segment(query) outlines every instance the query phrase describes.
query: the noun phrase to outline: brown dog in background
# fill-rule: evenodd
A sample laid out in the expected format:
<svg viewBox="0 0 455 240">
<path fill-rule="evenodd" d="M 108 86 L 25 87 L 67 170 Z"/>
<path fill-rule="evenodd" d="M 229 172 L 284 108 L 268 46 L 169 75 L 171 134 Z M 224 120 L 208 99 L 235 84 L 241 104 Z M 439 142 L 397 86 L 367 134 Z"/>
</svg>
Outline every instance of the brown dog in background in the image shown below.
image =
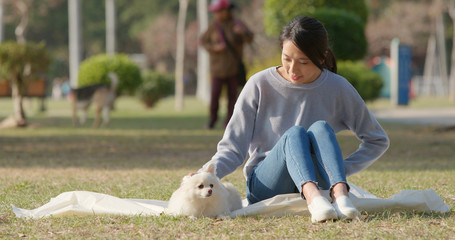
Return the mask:
<svg viewBox="0 0 455 240">
<path fill-rule="evenodd" d="M 74 125 L 82 125 L 85 123 L 87 115 L 87 111 L 93 101 L 95 105 L 95 120 L 93 126 L 98 127 L 100 126 L 101 118 L 101 111 L 103 114 L 103 126 L 107 126 L 109 122 L 109 117 L 110 111 L 112 107 L 116 97 L 116 89 L 118 85 L 118 76 L 114 73 L 110 72 L 109 77 L 111 81 L 111 85 L 101 84 L 97 84 L 79 88 L 71 89 L 71 93 L 70 98 L 72 104 L 73 116 L 73 121 Z M 79 121 L 77 114 L 78 110 L 82 110 L 82 114 Z"/>
</svg>

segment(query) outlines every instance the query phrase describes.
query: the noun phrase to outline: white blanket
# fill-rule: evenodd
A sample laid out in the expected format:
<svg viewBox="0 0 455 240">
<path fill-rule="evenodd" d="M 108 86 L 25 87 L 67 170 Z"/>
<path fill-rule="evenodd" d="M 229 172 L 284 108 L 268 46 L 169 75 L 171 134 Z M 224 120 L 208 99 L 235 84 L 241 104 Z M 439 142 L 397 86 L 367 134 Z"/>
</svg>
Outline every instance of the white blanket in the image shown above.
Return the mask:
<svg viewBox="0 0 455 240">
<path fill-rule="evenodd" d="M 58 217 L 72 215 L 84 215 L 103 214 L 157 216 L 161 214 L 167 206 L 167 201 L 139 199 L 124 199 L 104 194 L 85 191 L 74 191 L 62 193 L 56 197 L 51 199 L 49 203 L 32 210 L 20 209 L 12 205 L 13 211 L 18 218 L 32 218 L 36 219 L 51 216 Z M 404 190 L 388 199 L 380 199 L 355 185 L 350 183 L 351 190 L 350 195 L 352 202 L 360 211 L 375 212 L 387 210 L 413 210 L 421 212 L 429 212 L 433 211 L 444 212 L 449 212 L 449 207 L 432 189 L 426 190 Z M 255 215 L 268 216 L 301 215 L 309 215 L 306 202 L 300 198 L 299 194 L 284 194 L 250 205 L 244 200 L 244 208 L 232 212 L 230 217 L 245 216 L 257 216 Z M 329 195 L 325 191 L 324 195 Z"/>
</svg>

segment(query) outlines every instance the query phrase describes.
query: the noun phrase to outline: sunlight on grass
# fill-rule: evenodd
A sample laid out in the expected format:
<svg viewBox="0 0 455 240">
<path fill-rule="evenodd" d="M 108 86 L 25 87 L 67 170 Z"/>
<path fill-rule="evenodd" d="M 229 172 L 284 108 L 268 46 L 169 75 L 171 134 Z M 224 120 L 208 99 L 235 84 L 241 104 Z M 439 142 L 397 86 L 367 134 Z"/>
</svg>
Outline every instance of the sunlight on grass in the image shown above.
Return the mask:
<svg viewBox="0 0 455 240">
<path fill-rule="evenodd" d="M 278 217 L 242 217 L 228 220 L 200 219 L 164 216 L 149 217 L 139 216 L 74 216 L 33 220 L 18 219 L 13 215 L 11 204 L 23 208 L 31 209 L 41 206 L 62 192 L 80 190 L 98 192 L 124 198 L 168 200 L 173 191 L 179 186 L 182 177 L 190 172 L 195 172 L 215 154 L 217 142 L 221 139 L 223 132 L 221 127 L 213 131 L 204 130 L 208 112 L 207 105 L 192 97 L 185 98 L 185 109 L 180 112 L 174 111 L 174 102 L 172 98 L 163 99 L 154 109 L 147 109 L 135 98 L 123 97 L 117 100 L 110 127 L 93 130 L 90 125 L 73 128 L 68 101 L 46 100 L 47 112 L 39 112 L 39 102 L 35 101 L 24 104 L 31 126 L 24 129 L 0 129 L 0 239 L 182 239 L 250 239 L 255 238 L 278 239 L 451 239 L 455 234 L 455 190 L 454 131 L 437 132 L 430 126 L 423 126 L 388 123 L 382 124 L 391 139 L 391 146 L 383 157 L 366 170 L 352 176 L 347 180 L 382 198 L 388 198 L 404 189 L 426 190 L 433 188 L 452 209 L 449 213 L 429 213 L 384 211 L 376 213 L 363 213 L 361 222 L 329 222 L 322 224 L 312 224 L 309 217 L 292 216 Z M 343 154 L 347 156 L 358 147 L 359 142 L 352 133 L 342 132 L 337 135 Z M 240 167 L 232 174 L 223 179 L 234 184 L 245 199 L 245 181 Z M 415 100 L 409 107 L 451 106 L 442 100 L 432 99 Z M 0 102 L 0 118 L 10 115 L 12 106 L 11 101 L 3 98 Z M 387 108 L 387 102 L 376 101 L 372 107 Z M 94 115 L 90 111 L 89 118 Z"/>
</svg>

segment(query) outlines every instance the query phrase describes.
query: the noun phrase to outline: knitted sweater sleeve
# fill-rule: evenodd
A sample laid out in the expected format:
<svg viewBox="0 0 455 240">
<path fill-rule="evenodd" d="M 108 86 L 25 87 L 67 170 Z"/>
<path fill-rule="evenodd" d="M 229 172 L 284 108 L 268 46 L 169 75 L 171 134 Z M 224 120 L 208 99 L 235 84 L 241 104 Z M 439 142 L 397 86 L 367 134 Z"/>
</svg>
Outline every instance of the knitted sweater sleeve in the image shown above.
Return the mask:
<svg viewBox="0 0 455 240">
<path fill-rule="evenodd" d="M 241 166 L 246 159 L 248 150 L 254 130 L 259 95 L 256 86 L 250 78 L 240 94 L 235 106 L 233 114 L 225 130 L 223 137 L 217 146 L 217 151 L 209 162 L 215 163 L 217 177 L 221 178 L 231 173 Z M 206 166 L 204 165 L 201 169 L 202 169 Z"/>
<path fill-rule="evenodd" d="M 351 84 L 347 84 L 342 98 L 342 106 L 339 113 L 342 117 L 344 125 L 350 130 L 355 133 L 356 136 L 361 142 L 357 150 L 345 159 L 344 163 L 346 175 L 350 176 L 368 167 L 376 161 L 379 157 L 383 155 L 388 148 L 390 143 L 387 135 L 384 130 L 366 106 L 363 100 Z"/>
</svg>

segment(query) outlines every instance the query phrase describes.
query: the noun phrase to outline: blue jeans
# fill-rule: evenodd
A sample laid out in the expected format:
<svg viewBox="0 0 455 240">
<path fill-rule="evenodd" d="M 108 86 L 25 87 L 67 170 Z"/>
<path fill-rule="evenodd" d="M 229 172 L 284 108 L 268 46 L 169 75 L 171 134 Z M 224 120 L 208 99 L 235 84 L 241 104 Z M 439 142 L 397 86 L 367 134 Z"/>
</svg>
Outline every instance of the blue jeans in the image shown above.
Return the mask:
<svg viewBox="0 0 455 240">
<path fill-rule="evenodd" d="M 301 193 L 302 185 L 308 182 L 314 182 L 321 190 L 329 190 L 336 184 L 342 182 L 347 184 L 343 161 L 343 157 L 334 132 L 327 122 L 323 121 L 317 121 L 311 125 L 307 132 L 302 126 L 295 126 L 286 131 L 269 153 L 264 160 L 257 164 L 253 169 L 247 181 L 246 191 L 248 200 L 250 204 L 281 194 L 292 193 Z"/>
</svg>

